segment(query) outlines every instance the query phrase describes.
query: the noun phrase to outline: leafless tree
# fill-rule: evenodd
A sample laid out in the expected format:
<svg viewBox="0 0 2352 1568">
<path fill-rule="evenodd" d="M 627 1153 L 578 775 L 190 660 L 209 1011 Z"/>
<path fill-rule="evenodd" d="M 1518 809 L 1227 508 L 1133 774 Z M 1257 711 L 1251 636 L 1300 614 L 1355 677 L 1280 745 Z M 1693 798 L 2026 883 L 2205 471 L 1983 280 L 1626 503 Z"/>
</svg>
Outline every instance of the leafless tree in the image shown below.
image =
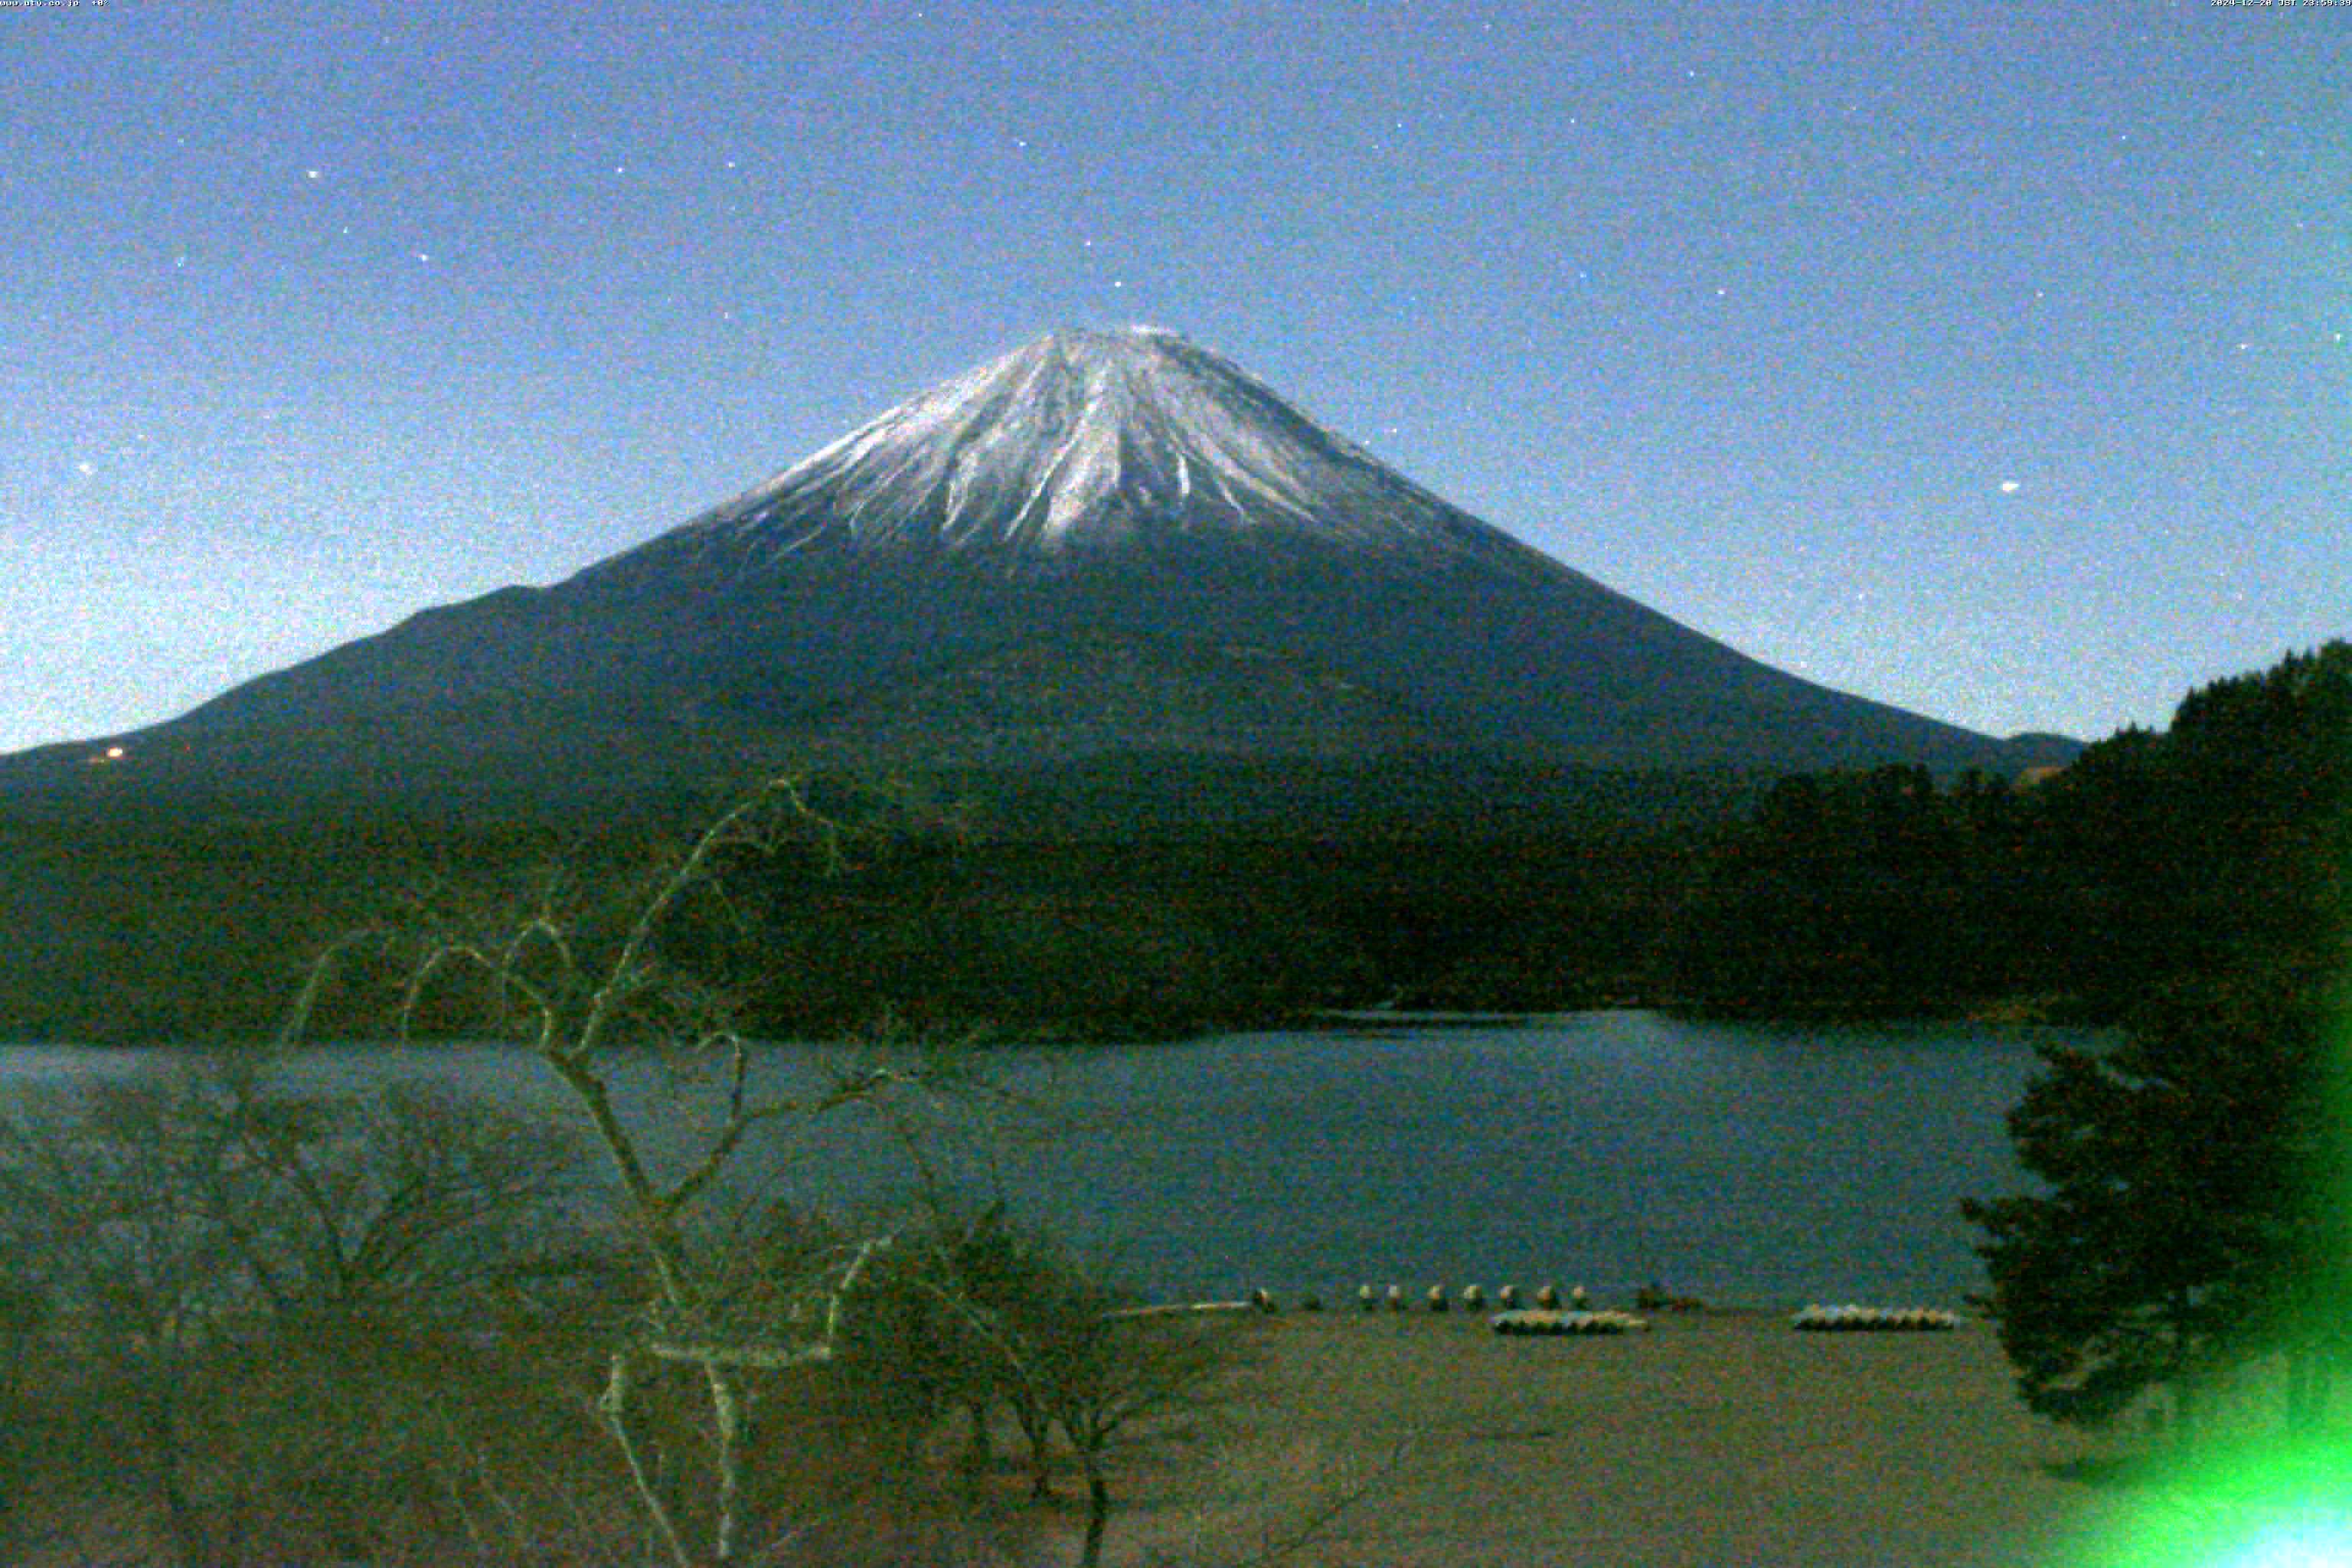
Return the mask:
<svg viewBox="0 0 2352 1568">
<path fill-rule="evenodd" d="M 568 1156 L 559 1142 L 515 1117 L 398 1083 L 358 1098 L 293 1089 L 268 1058 L 231 1058 L 148 1068 L 122 1078 L 94 1077 L 50 1096 L 23 1096 L 0 1119 L 0 1247 L 15 1268 L 10 1288 L 42 1310 L 36 1368 L 49 1389 L 72 1388 L 93 1435 L 82 1458 L 129 1465 L 183 1563 L 225 1561 L 240 1464 L 225 1455 L 253 1430 L 222 1417 L 302 1366 L 323 1373 L 266 1446 L 285 1456 L 336 1447 L 326 1430 L 365 1403 L 351 1352 L 394 1329 L 412 1338 L 464 1331 L 498 1279 L 559 1228 L 551 1206 L 563 1191 Z"/>
<path fill-rule="evenodd" d="M 926 1320 L 931 1331 L 918 1351 L 941 1388 L 975 1413 L 975 1428 L 983 1428 L 987 1405 L 1009 1405 L 1028 1443 L 1033 1498 L 1051 1493 L 1053 1432 L 1061 1431 L 1085 1480 L 1088 1508 L 1081 1568 L 1098 1564 L 1110 1515 L 1113 1450 L 1155 1422 L 1196 1412 L 1212 1401 L 1219 1380 L 1241 1359 L 1234 1325 L 1193 1314 L 1128 1310 L 1129 1301 L 1042 1235 L 1022 1231 L 996 1207 L 966 1221 L 937 1220 L 925 1236 L 927 1268 L 899 1288 L 940 1305 Z"/>
<path fill-rule="evenodd" d="M 775 778 L 751 794 L 654 871 L 602 938 L 581 913 L 546 899 L 517 918 L 468 930 L 433 930 L 411 968 L 402 1016 L 413 1020 L 437 988 L 468 973 L 481 985 L 491 1024 L 529 1050 L 581 1108 L 617 1182 L 625 1228 L 650 1279 L 643 1319 L 608 1352 L 595 1414 L 615 1447 L 662 1555 L 678 1568 L 743 1562 L 753 1545 L 746 1467 L 761 1392 L 794 1386 L 787 1373 L 835 1360 L 844 1338 L 844 1308 L 892 1238 L 870 1236 L 814 1259 L 799 1277 L 748 1294 L 718 1226 L 700 1223 L 746 1142 L 765 1127 L 813 1119 L 897 1091 L 935 1088 L 954 1072 L 938 1062 L 863 1064 L 840 1069 L 813 1092 L 778 1096 L 754 1089 L 753 1053 L 736 998 L 675 948 L 730 917 L 730 872 L 793 849 L 836 866 L 845 855 L 842 828 L 813 807 L 798 781 Z M 698 1077 L 724 1106 L 706 1137 L 682 1162 L 656 1160 L 645 1126 L 633 1124 L 615 1086 L 623 1064 L 650 1054 L 668 1071 Z M 687 1369 L 699 1384 L 709 1462 L 698 1501 L 683 1497 L 646 1414 L 648 1382 L 665 1368 Z"/>
<path fill-rule="evenodd" d="M 1110 1509 L 1108 1455 L 1114 1444 L 1144 1424 L 1197 1405 L 1234 1358 L 1230 1325 L 1176 1317 L 1127 1318 L 1097 1317 L 1092 1330 L 1075 1333 L 1059 1347 L 1049 1367 L 1049 1405 L 1075 1450 L 1087 1486 L 1088 1512 L 1080 1568 L 1097 1568 Z"/>
</svg>

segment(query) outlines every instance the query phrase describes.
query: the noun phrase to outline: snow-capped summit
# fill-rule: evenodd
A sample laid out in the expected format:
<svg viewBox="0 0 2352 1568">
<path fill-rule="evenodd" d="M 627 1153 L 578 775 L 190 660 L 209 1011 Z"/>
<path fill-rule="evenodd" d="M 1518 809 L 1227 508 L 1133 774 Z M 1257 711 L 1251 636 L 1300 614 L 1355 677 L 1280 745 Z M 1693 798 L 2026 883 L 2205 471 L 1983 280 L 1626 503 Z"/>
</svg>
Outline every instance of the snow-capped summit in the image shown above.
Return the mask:
<svg viewBox="0 0 2352 1568">
<path fill-rule="evenodd" d="M 1308 543 L 1434 563 L 1485 556 L 1524 572 L 1536 563 L 1521 547 L 1402 478 L 1351 442 L 1318 425 L 1227 359 L 1163 328 L 1050 332 L 901 405 L 648 548 L 722 559 L 735 571 L 756 571 L 802 552 L 946 551 L 1022 575 L 1053 572 L 1056 557 L 1223 538 L 1261 548 Z"/>
</svg>

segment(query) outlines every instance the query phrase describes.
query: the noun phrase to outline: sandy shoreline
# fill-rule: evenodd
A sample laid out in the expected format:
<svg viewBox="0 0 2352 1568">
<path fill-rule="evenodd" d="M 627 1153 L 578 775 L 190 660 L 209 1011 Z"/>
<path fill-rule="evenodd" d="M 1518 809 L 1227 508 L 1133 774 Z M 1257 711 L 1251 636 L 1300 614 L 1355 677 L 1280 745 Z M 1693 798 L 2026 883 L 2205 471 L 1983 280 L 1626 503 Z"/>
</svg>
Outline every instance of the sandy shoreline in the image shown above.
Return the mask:
<svg viewBox="0 0 2352 1568">
<path fill-rule="evenodd" d="M 2061 1561 L 2064 1539 L 2111 1514 L 2113 1495 L 2052 1473 L 2049 1465 L 2106 1451 L 2025 1413 L 1989 1325 L 1937 1333 L 1800 1334 L 1779 1314 L 1706 1313 L 1657 1318 L 1654 1332 L 1614 1338 L 1501 1338 L 1475 1317 L 1346 1313 L 1257 1319 L 1234 1327 L 1258 1352 L 1191 1455 L 1180 1446 L 1134 1475 L 1111 1537 L 1116 1563 L 1227 1563 L 1298 1520 L 1402 1446 L 1403 1459 L 1313 1544 L 1286 1561 L 1319 1567 L 1491 1563 L 1608 1568 L 1671 1564 L 1813 1568 L 2031 1565 Z"/>
</svg>

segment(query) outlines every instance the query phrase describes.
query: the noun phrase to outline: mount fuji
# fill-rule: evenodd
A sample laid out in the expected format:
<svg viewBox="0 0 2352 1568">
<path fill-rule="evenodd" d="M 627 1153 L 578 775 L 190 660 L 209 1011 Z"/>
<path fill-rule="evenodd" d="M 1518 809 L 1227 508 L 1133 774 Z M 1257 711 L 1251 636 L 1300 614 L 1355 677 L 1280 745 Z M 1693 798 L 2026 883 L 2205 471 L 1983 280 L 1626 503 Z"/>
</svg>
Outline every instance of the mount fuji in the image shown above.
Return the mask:
<svg viewBox="0 0 2352 1568">
<path fill-rule="evenodd" d="M 1788 771 L 1893 762 L 2005 773 L 2046 758 L 2033 741 L 2000 741 L 1801 680 L 1681 626 L 1448 504 L 1310 419 L 1229 361 L 1173 333 L 1141 328 L 1046 335 L 900 405 L 734 500 L 550 588 L 510 588 L 439 609 L 240 687 L 153 729 L 7 758 L 0 780 L 145 773 L 159 782 L 284 780 L 404 795 L 627 788 L 799 762 L 1018 768 L 1126 755 L 1342 763 L 1412 755 L 1631 769 L 1717 766 Z"/>
</svg>

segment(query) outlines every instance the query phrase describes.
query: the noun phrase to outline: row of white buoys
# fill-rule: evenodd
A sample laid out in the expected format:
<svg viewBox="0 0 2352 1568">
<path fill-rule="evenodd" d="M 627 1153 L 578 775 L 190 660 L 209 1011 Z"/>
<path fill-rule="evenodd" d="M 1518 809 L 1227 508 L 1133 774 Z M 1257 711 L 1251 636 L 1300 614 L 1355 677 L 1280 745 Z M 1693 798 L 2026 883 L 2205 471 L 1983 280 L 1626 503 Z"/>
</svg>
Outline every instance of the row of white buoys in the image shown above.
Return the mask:
<svg viewBox="0 0 2352 1568">
<path fill-rule="evenodd" d="M 1384 1310 L 1399 1312 L 1408 1311 L 1413 1303 L 1402 1285 L 1391 1284 L 1383 1291 L 1368 1282 L 1360 1287 L 1356 1296 L 1359 1310 L 1370 1312 Z M 1546 1284 L 1534 1292 L 1533 1302 L 1538 1310 L 1584 1311 L 1590 1309 L 1590 1296 L 1582 1286 L 1572 1287 L 1564 1299 L 1556 1285 Z M 1443 1285 L 1430 1287 L 1419 1299 L 1423 1310 L 1433 1313 L 1450 1313 L 1456 1302 Z M 1470 1313 L 1483 1312 L 1489 1300 L 1480 1285 L 1474 1283 L 1464 1287 L 1457 1299 L 1462 1310 Z M 1517 1286 L 1506 1284 L 1496 1292 L 1493 1302 L 1505 1312 L 1521 1310 L 1526 1302 Z M 1303 1310 L 1319 1310 L 1319 1301 L 1310 1295 L 1302 1301 Z"/>
<path fill-rule="evenodd" d="M 1505 1335 L 1538 1335 L 1621 1334 L 1630 1331 L 1646 1331 L 1650 1327 L 1648 1321 L 1629 1313 L 1615 1311 L 1567 1311 L 1542 1309 L 1502 1311 L 1490 1318 L 1489 1325 L 1495 1333 Z"/>
<path fill-rule="evenodd" d="M 1616 1333 L 1650 1328 L 1647 1319 L 1633 1313 L 1592 1310 L 1588 1292 L 1579 1285 L 1563 1297 L 1549 1283 L 1534 1293 L 1534 1308 L 1527 1308 L 1517 1287 L 1502 1286 L 1493 1300 L 1501 1310 L 1488 1321 L 1496 1332 L 1538 1334 Z M 1900 1308 L 1813 1304 L 1792 1315 L 1791 1327 L 1802 1331 L 1940 1331 L 1958 1329 L 1959 1316 L 1949 1310 L 1922 1307 Z M 1118 1316 L 1179 1311 L 1202 1312 L 1255 1310 L 1267 1315 L 1280 1312 L 1282 1305 L 1271 1292 L 1262 1288 L 1252 1290 L 1246 1300 L 1131 1310 Z M 1368 1282 L 1360 1287 L 1356 1298 L 1360 1311 L 1407 1313 L 1416 1302 L 1401 1285 L 1391 1284 L 1381 1289 Z M 1420 1307 L 1433 1314 L 1450 1313 L 1457 1300 L 1437 1285 L 1418 1298 Z M 1473 1315 L 1485 1310 L 1487 1300 L 1481 1287 L 1472 1283 L 1458 1294 L 1461 1310 Z M 1307 1313 L 1323 1311 L 1322 1299 L 1311 1292 L 1300 1297 L 1297 1309 Z"/>
<path fill-rule="evenodd" d="M 1958 1329 L 1959 1321 L 1957 1314 L 1948 1310 L 1920 1307 L 1896 1309 L 1848 1305 L 1809 1305 L 1793 1315 L 1790 1325 L 1801 1331 L 1939 1331 Z"/>
</svg>

